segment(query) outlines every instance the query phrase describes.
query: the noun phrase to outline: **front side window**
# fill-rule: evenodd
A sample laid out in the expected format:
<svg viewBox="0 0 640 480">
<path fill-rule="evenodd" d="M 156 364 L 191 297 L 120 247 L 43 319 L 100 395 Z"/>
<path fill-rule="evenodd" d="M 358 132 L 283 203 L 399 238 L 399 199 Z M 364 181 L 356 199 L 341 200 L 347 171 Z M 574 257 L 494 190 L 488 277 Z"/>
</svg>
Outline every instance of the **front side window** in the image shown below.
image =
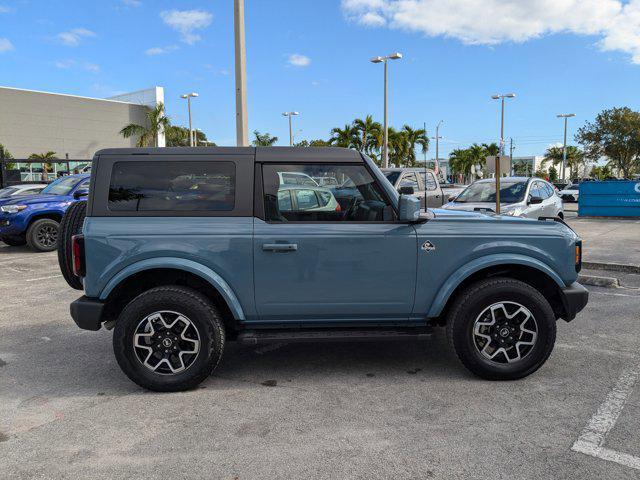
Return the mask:
<svg viewBox="0 0 640 480">
<path fill-rule="evenodd" d="M 278 222 L 300 222 L 319 221 L 323 222 L 344 221 L 394 221 L 395 215 L 392 206 L 380 186 L 363 165 L 306 164 L 302 165 L 286 165 L 264 164 L 263 169 L 265 216 L 267 221 Z M 291 177 L 302 178 L 332 178 L 336 181 L 322 186 L 293 185 L 285 182 Z"/>
<path fill-rule="evenodd" d="M 429 172 L 421 172 L 420 174 L 422 178 L 424 186 L 427 191 L 432 191 L 437 189 L 438 185 L 433 174 Z"/>
<path fill-rule="evenodd" d="M 405 187 L 409 187 L 413 188 L 414 191 L 418 191 L 419 189 L 418 181 L 415 173 L 406 173 L 402 178 L 399 186 L 400 188 Z"/>
<path fill-rule="evenodd" d="M 195 161 L 146 161 L 144 162 L 118 162 L 114 164 L 109 190 L 108 208 L 112 211 L 130 212 L 135 211 L 232 211 L 235 203 L 235 165 L 231 162 Z"/>
</svg>

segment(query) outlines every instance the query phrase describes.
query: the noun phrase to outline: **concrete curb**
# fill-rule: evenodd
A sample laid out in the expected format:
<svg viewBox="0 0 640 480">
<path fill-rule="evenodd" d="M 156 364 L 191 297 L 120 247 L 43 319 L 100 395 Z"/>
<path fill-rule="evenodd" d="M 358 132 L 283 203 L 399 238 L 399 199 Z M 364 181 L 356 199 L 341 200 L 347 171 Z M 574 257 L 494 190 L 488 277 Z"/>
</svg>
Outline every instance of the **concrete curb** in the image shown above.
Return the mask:
<svg viewBox="0 0 640 480">
<path fill-rule="evenodd" d="M 579 275 L 578 280 L 581 283 L 585 285 L 604 287 L 613 288 L 621 288 L 621 286 L 618 278 L 612 277 L 605 277 L 590 275 Z"/>
<path fill-rule="evenodd" d="M 582 267 L 586 269 L 593 270 L 602 270 L 620 272 L 625 273 L 629 273 L 640 274 L 640 265 L 623 264 L 613 263 L 594 262 L 582 261 Z"/>
</svg>

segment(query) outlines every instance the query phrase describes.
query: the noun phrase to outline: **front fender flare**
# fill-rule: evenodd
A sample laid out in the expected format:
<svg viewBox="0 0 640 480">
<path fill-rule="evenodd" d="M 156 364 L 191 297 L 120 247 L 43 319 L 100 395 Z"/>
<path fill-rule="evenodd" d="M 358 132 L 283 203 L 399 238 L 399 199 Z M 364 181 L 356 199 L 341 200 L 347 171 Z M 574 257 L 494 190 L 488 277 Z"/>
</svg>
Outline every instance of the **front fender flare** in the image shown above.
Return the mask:
<svg viewBox="0 0 640 480">
<path fill-rule="evenodd" d="M 108 282 L 99 295 L 100 300 L 106 300 L 115 287 L 128 277 L 135 274 L 146 270 L 159 269 L 171 269 L 187 271 L 200 277 L 212 285 L 220 294 L 225 300 L 235 319 L 241 321 L 245 321 L 245 316 L 239 300 L 227 282 L 218 274 L 211 269 L 197 262 L 181 258 L 165 257 L 158 257 L 139 261 L 128 266 L 113 276 Z"/>
<path fill-rule="evenodd" d="M 565 284 L 556 272 L 546 264 L 539 260 L 525 255 L 513 254 L 494 254 L 478 258 L 464 265 L 450 275 L 446 281 L 438 291 L 426 317 L 434 318 L 440 315 L 450 297 L 457 288 L 466 278 L 479 271 L 486 268 L 501 265 L 521 265 L 531 267 L 536 269 L 547 275 L 555 281 L 559 288 L 564 288 Z"/>
</svg>

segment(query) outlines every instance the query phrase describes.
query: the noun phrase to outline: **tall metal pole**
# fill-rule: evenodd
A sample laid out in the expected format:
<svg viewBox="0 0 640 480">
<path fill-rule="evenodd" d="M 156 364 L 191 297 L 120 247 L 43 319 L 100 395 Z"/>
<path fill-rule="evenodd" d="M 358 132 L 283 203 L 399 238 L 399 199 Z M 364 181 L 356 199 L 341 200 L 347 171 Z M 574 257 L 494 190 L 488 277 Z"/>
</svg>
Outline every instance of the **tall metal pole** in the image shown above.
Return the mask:
<svg viewBox="0 0 640 480">
<path fill-rule="evenodd" d="M 190 142 L 190 147 L 194 147 L 193 134 L 192 124 L 191 103 L 191 96 L 187 96 L 188 104 L 189 126 Z"/>
<path fill-rule="evenodd" d="M 236 120 L 237 146 L 249 146 L 248 131 L 247 108 L 246 73 L 246 55 L 245 32 L 244 5 L 244 0 L 234 0 L 234 22 L 235 44 L 235 69 L 236 91 Z"/>
<path fill-rule="evenodd" d="M 288 116 L 289 126 L 290 144 L 290 146 L 293 146 L 293 140 L 292 121 L 292 116 L 290 113 Z"/>
<path fill-rule="evenodd" d="M 567 129 L 568 117 L 564 116 L 564 132 L 563 153 L 563 163 L 562 176 L 562 180 L 565 181 L 566 173 L 566 157 L 567 135 Z"/>
<path fill-rule="evenodd" d="M 504 119 L 505 99 L 504 95 L 503 97 L 502 95 L 501 102 L 501 125 L 500 146 L 500 150 L 499 152 L 500 156 L 504 155 Z"/>
<path fill-rule="evenodd" d="M 439 140 L 440 138 L 439 133 L 439 129 L 441 122 L 437 125 L 436 130 L 436 158 L 435 160 L 437 165 L 439 161 Z"/>
<path fill-rule="evenodd" d="M 383 146 L 383 168 L 388 168 L 388 60 L 384 59 L 384 123 Z"/>
</svg>

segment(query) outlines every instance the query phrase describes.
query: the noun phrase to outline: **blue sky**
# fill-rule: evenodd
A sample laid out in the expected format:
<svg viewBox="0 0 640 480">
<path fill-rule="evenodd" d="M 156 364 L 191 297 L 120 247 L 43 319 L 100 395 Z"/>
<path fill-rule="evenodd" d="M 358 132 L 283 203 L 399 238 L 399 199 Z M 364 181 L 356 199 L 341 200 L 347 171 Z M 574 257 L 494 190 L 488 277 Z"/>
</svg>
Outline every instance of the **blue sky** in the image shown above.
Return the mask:
<svg viewBox="0 0 640 480">
<path fill-rule="evenodd" d="M 577 113 L 570 123 L 570 134 L 604 108 L 626 105 L 638 110 L 640 77 L 640 0 L 565 0 L 553 3 L 547 0 L 414 0 L 246 0 L 249 127 L 279 136 L 281 145 L 288 143 L 288 126 L 281 112 L 295 109 L 302 114 L 294 120 L 298 139 L 328 138 L 330 129 L 370 113 L 382 120 L 382 67 L 367 61 L 373 56 L 402 51 L 404 59 L 390 63 L 390 121 L 393 126 L 426 124 L 431 135 L 436 123 L 443 119 L 441 155 L 470 143 L 497 141 L 499 134 L 499 104 L 489 99 L 492 93 L 515 91 L 517 98 L 508 102 L 506 136 L 515 138 L 515 155 L 542 154 L 547 146 L 562 140 L 562 122 L 554 116 L 562 112 Z M 21 88 L 102 97 L 157 85 L 165 87 L 167 111 L 175 124 L 187 124 L 186 106 L 178 95 L 192 90 L 201 94 L 193 103 L 194 124 L 220 145 L 234 144 L 235 126 L 232 0 L 112 0 L 88 1 L 0 0 L 0 85 Z"/>
</svg>

